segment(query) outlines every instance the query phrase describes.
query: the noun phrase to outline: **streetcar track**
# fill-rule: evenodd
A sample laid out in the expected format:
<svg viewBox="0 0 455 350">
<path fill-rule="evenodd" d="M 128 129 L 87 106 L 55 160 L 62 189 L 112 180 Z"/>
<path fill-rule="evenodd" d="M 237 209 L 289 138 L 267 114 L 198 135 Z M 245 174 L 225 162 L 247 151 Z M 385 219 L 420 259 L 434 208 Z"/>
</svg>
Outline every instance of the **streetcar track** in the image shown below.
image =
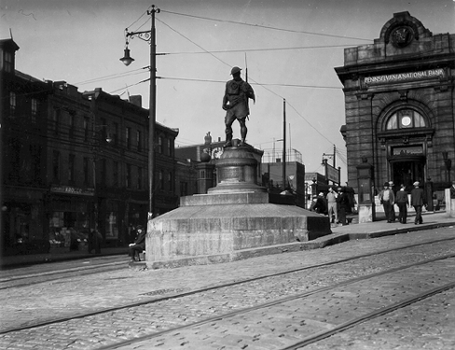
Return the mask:
<svg viewBox="0 0 455 350">
<path fill-rule="evenodd" d="M 280 349 L 281 350 L 295 350 L 327 338 L 340 333 L 357 325 L 398 310 L 405 307 L 443 292 L 455 288 L 455 281 L 454 281 L 442 286 L 424 292 L 417 295 L 392 304 L 386 307 L 381 308 L 374 311 L 353 319 L 338 326 L 337 326 L 330 330 L 321 332 L 308 337 L 290 346 Z"/>
<path fill-rule="evenodd" d="M 55 271 L 50 271 L 34 274 L 13 277 L 9 277 L 0 279 L 0 290 L 11 288 L 16 288 L 29 286 L 35 284 L 45 283 L 60 279 L 64 279 L 71 278 L 76 276 L 94 274 L 101 272 L 105 272 L 118 269 L 118 267 L 124 268 L 128 268 L 127 263 L 123 262 L 115 262 L 111 263 L 100 264 L 95 266 L 84 266 L 73 268 L 66 269 Z M 13 286 L 1 285 L 4 284 L 10 283 L 12 282 L 34 278 L 46 277 L 51 276 L 50 278 L 32 283 L 24 282 Z M 66 275 L 69 273 L 71 275 Z"/>
<path fill-rule="evenodd" d="M 313 295 L 378 277 L 438 261 L 455 258 L 455 254 L 448 254 L 448 255 L 426 260 L 411 264 L 386 270 L 368 275 L 358 277 L 313 290 L 282 298 L 250 307 L 237 310 L 208 318 L 185 325 L 175 327 L 145 335 L 131 339 L 100 347 L 96 350 L 101 350 L 114 349 L 167 335 L 184 330 L 249 313 L 251 312 L 292 301 L 305 298 Z M 329 330 L 320 332 L 310 336 L 298 342 L 279 350 L 286 350 L 297 349 L 324 339 L 360 324 L 392 312 L 447 290 L 455 288 L 455 281 L 446 284 L 394 303 L 388 306 L 380 308 L 356 318 L 350 320 Z"/>
<path fill-rule="evenodd" d="M 110 349 L 137 342 L 151 339 L 168 334 L 175 331 L 182 330 L 239 315 L 275 305 L 282 304 L 286 302 L 311 296 L 318 293 L 329 291 L 333 289 L 345 286 L 387 274 L 392 273 L 425 264 L 446 259 L 454 258 L 455 254 L 450 254 L 418 262 L 403 266 L 397 267 L 372 274 L 358 277 L 327 286 L 308 291 L 254 306 L 253 307 L 245 308 L 211 317 L 185 325 L 176 327 L 146 335 L 107 346 L 99 349 Z M 7 333 L 49 325 L 95 315 L 104 312 L 94 312 L 92 313 L 83 315 L 68 317 L 39 324 L 40 325 L 32 325 L 1 333 Z M 172 296 L 167 296 L 159 300 L 172 299 Z M 189 292 L 184 295 L 196 294 L 193 292 Z M 175 297 L 181 297 L 180 294 Z"/>
<path fill-rule="evenodd" d="M 114 262 L 112 263 L 108 263 L 95 266 L 85 266 L 74 268 L 65 269 L 57 271 L 51 271 L 40 273 L 14 277 L 0 278 L 0 286 L 0 290 L 11 288 L 16 288 L 28 286 L 35 284 L 45 283 L 62 278 L 62 279 L 77 276 L 77 274 L 69 276 L 57 276 L 54 278 L 32 283 L 27 283 L 11 286 L 1 286 L 1 284 L 4 284 L 18 280 L 30 278 L 35 278 L 45 276 L 59 275 L 74 271 L 76 273 L 80 271 L 85 272 L 85 271 L 94 270 L 100 267 L 107 267 L 124 266 L 125 269 L 129 267 L 126 262 Z M 403 250 L 411 248 L 439 243 L 447 241 L 453 241 L 455 238 L 444 238 L 442 239 L 409 245 L 401 247 L 363 254 L 347 258 L 329 262 L 316 265 L 306 266 L 305 267 L 261 276 L 250 279 L 241 280 L 233 282 L 235 284 L 247 282 L 261 279 L 300 271 L 311 268 L 316 268 L 333 265 L 339 263 L 346 262 L 371 256 L 389 253 L 395 251 Z M 154 291 L 142 293 L 141 295 L 145 295 L 152 292 Z M 101 271 L 93 271 L 93 274 L 99 272 Z M 219 285 L 222 287 L 225 285 Z"/>
<path fill-rule="evenodd" d="M 368 253 L 315 265 L 305 266 L 300 268 L 254 277 L 216 285 L 209 285 L 202 288 L 185 291 L 181 289 L 175 289 L 175 293 L 173 293 L 159 297 L 126 304 L 122 305 L 74 315 L 62 317 L 51 320 L 29 324 L 29 325 L 0 330 L 0 335 L 30 329 L 36 328 L 69 321 L 75 319 L 81 319 L 92 316 L 100 315 L 106 313 L 153 304 L 173 299 L 181 298 L 206 292 L 239 285 L 266 279 L 285 275 L 312 269 L 316 269 L 331 266 L 364 258 L 412 248 L 421 246 L 428 245 L 455 240 L 455 238 L 447 238 L 429 242 L 419 243 L 402 247 L 384 250 L 372 253 Z M 331 287 L 324 287 L 306 293 L 314 294 L 312 292 L 320 292 Z M 404 268 L 419 265 L 420 262 L 405 266 Z M 138 294 L 141 295 L 149 295 L 155 291 Z M 452 255 L 446 255 L 445 258 L 452 257 Z M 442 258 L 434 258 L 439 261 Z M 404 267 L 399 267 L 395 269 L 402 269 Z M 361 276 L 360 279 L 366 276 Z"/>
</svg>

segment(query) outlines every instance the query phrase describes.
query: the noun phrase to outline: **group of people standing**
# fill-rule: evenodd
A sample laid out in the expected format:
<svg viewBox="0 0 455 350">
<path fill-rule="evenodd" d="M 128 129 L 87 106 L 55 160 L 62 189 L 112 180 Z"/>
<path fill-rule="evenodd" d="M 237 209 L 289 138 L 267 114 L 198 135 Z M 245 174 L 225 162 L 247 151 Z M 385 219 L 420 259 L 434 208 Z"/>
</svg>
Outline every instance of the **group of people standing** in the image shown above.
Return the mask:
<svg viewBox="0 0 455 350">
<path fill-rule="evenodd" d="M 345 188 L 339 186 L 336 191 L 330 186 L 326 195 L 321 192 L 319 194 L 314 200 L 310 208 L 311 211 L 315 211 L 322 214 L 328 215 L 330 219 L 331 223 L 335 223 L 343 225 L 347 225 L 348 224 L 346 215 L 352 211 L 353 204 L 351 199 L 348 194 Z"/>
<path fill-rule="evenodd" d="M 416 214 L 414 224 L 423 224 L 422 215 L 422 208 L 427 205 L 427 202 L 424 190 L 420 187 L 420 183 L 417 181 L 413 183 L 414 187 L 411 192 L 411 196 L 410 200 L 404 184 L 401 184 L 399 190 L 395 192 L 393 191 L 394 184 L 391 180 L 390 182 L 385 182 L 383 188 L 379 194 L 379 200 L 383 207 L 386 218 L 388 223 L 393 223 L 396 219 L 394 207 L 396 203 L 399 209 L 398 220 L 401 224 L 406 224 L 407 220 L 407 209 L 409 205 L 413 206 Z"/>
<path fill-rule="evenodd" d="M 398 216 L 398 221 L 405 225 L 407 221 L 407 209 L 411 204 L 414 208 L 416 214 L 414 224 L 423 224 L 422 215 L 422 208 L 427 205 L 427 199 L 424 190 L 420 187 L 420 183 L 417 181 L 413 183 L 413 188 L 410 193 L 410 197 L 405 185 L 401 184 L 399 190 L 394 191 L 394 184 L 391 180 L 390 182 L 385 182 L 383 188 L 379 193 L 378 197 L 384 209 L 384 212 L 388 223 L 395 222 L 397 218 L 395 212 L 394 206 L 396 203 L 399 209 Z M 321 193 L 313 198 L 313 202 L 309 210 L 328 215 L 332 223 L 344 225 L 348 225 L 346 215 L 352 211 L 353 204 L 345 188 L 339 186 L 335 192 L 334 187 L 329 187 L 327 194 Z M 455 183 L 454 185 L 454 197 L 455 195 Z"/>
</svg>

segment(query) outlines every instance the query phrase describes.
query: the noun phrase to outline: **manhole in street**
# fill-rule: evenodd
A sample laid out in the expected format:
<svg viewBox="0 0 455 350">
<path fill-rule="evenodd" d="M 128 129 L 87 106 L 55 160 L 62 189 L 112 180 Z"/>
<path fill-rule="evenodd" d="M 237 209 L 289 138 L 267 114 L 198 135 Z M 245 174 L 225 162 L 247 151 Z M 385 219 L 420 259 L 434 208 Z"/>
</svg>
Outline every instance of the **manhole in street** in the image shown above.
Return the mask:
<svg viewBox="0 0 455 350">
<path fill-rule="evenodd" d="M 177 289 L 162 289 L 149 292 L 140 294 L 143 295 L 152 296 L 155 295 L 162 295 L 172 293 L 179 293 L 183 292 L 184 289 L 180 289 L 181 288 Z"/>
</svg>

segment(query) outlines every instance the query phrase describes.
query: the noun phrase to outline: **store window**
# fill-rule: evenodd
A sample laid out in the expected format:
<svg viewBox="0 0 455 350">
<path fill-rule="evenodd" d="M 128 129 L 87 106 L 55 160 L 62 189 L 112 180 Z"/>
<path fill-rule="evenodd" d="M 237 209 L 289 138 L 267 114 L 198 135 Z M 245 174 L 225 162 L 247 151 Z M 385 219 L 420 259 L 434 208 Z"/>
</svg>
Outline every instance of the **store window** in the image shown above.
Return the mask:
<svg viewBox="0 0 455 350">
<path fill-rule="evenodd" d="M 75 156 L 74 154 L 70 154 L 68 160 L 68 183 L 70 184 L 74 184 L 75 175 L 74 170 L 75 172 Z"/>
<path fill-rule="evenodd" d="M 69 124 L 68 127 L 69 127 L 68 134 L 70 138 L 74 138 L 74 137 L 75 117 L 72 113 L 69 113 L 68 116 L 69 116 L 68 123 Z"/>
<path fill-rule="evenodd" d="M 421 114 L 413 110 L 409 109 L 405 109 L 397 112 L 390 116 L 386 124 L 386 130 L 405 129 L 422 128 L 427 126 L 425 119 Z"/>
<path fill-rule="evenodd" d="M 89 118 L 86 116 L 84 116 L 83 123 L 84 141 L 88 141 L 89 137 Z"/>
<path fill-rule="evenodd" d="M 60 153 L 57 151 L 53 151 L 52 166 L 52 171 L 53 181 L 58 183 L 60 179 Z"/>
<path fill-rule="evenodd" d="M 164 173 L 161 169 L 158 174 L 159 188 L 160 190 L 164 190 Z"/>
<path fill-rule="evenodd" d="M 164 150 L 163 145 L 163 137 L 161 136 L 159 136 L 158 140 L 158 144 L 159 150 L 158 150 L 160 154 L 163 154 Z"/>
<path fill-rule="evenodd" d="M 141 136 L 141 132 L 139 131 L 137 131 L 136 134 L 136 147 L 138 152 L 140 152 L 142 150 L 141 143 L 142 143 L 141 138 L 142 140 Z"/>
<path fill-rule="evenodd" d="M 60 124 L 59 126 L 60 120 L 60 110 L 58 109 L 54 109 L 53 111 L 52 118 L 53 130 L 55 135 L 58 135 L 59 131 Z"/>
<path fill-rule="evenodd" d="M 173 156 L 172 147 L 172 143 L 171 139 L 167 139 L 167 154 L 165 154 L 172 157 Z"/>
<path fill-rule="evenodd" d="M 36 123 L 37 122 L 38 108 L 38 100 L 34 98 L 31 101 L 31 119 L 32 123 Z"/>
<path fill-rule="evenodd" d="M 131 143 L 130 145 L 131 139 L 131 128 L 127 127 L 126 126 L 125 138 L 126 148 L 129 149 L 131 148 Z"/>
<path fill-rule="evenodd" d="M 105 218 L 105 235 L 106 239 L 118 239 L 119 237 L 118 216 L 119 218 L 119 206 L 118 202 L 112 201 L 108 201 L 107 204 L 107 210 Z"/>
<path fill-rule="evenodd" d="M 143 169 L 140 167 L 138 167 L 138 172 L 137 185 L 137 189 L 142 189 L 143 183 Z"/>
<path fill-rule="evenodd" d="M 169 172 L 167 175 L 167 180 L 169 184 L 169 188 L 168 188 L 170 192 L 173 192 L 175 188 L 174 183 L 174 177 L 172 172 Z"/>
<path fill-rule="evenodd" d="M 16 113 L 16 94 L 14 92 L 10 92 L 10 117 L 13 118 L 15 117 Z"/>
<path fill-rule="evenodd" d="M 119 185 L 119 162 L 115 161 L 113 163 L 113 185 L 114 187 L 118 187 Z"/>
<path fill-rule="evenodd" d="M 4 55 L 4 71 L 7 72 L 13 72 L 13 54 L 10 52 L 6 52 L 5 50 Z"/>
<path fill-rule="evenodd" d="M 88 186 L 89 182 L 89 159 L 86 157 L 84 157 L 83 160 L 83 170 L 84 182 L 84 186 Z"/>
</svg>

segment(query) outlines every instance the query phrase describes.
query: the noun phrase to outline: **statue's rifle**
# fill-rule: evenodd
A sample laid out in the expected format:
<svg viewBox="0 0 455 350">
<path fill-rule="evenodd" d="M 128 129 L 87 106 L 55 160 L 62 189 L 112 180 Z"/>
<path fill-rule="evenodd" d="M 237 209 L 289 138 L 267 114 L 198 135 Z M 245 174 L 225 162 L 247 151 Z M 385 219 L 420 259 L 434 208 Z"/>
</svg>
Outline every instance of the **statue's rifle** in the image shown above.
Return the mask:
<svg viewBox="0 0 455 350">
<path fill-rule="evenodd" d="M 245 55 L 245 80 L 248 85 L 248 74 L 247 59 L 246 52 Z M 248 112 L 247 118 L 249 121 L 249 111 L 250 113 L 249 106 L 249 101 L 248 90 L 245 96 L 246 104 L 246 105 Z"/>
</svg>

